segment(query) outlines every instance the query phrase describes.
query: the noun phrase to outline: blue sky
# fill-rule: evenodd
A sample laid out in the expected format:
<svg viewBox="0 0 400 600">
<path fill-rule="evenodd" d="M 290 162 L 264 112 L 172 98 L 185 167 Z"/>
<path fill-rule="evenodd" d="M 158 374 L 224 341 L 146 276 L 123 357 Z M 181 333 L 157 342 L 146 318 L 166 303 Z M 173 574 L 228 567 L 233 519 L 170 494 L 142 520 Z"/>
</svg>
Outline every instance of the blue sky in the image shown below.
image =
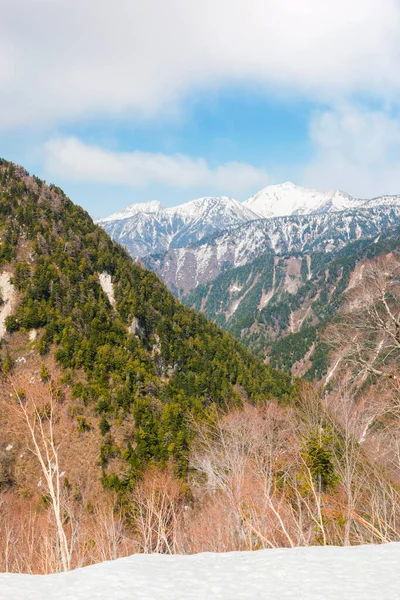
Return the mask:
<svg viewBox="0 0 400 600">
<path fill-rule="evenodd" d="M 292 99 L 277 100 L 259 92 L 227 87 L 211 94 L 202 93 L 185 99 L 183 111 L 178 117 L 171 115 L 161 119 L 126 119 L 105 118 L 67 124 L 57 129 L 56 137 L 73 136 L 89 144 L 120 152 L 131 152 L 137 149 L 148 153 L 182 154 L 196 158 L 202 157 L 212 166 L 217 167 L 220 163 L 233 162 L 248 163 L 267 172 L 268 176 L 237 190 L 227 182 L 226 190 L 220 187 L 216 189 L 211 182 L 189 188 L 156 184 L 135 188 L 125 185 L 75 181 L 57 174 L 55 178 L 45 167 L 40 147 L 55 134 L 52 130 L 31 129 L 31 140 L 27 140 L 26 131 L 8 134 L 3 137 L 2 151 L 6 157 L 22 163 L 31 171 L 49 181 L 56 181 L 70 196 L 73 200 L 83 206 L 96 217 L 109 215 L 111 211 L 131 203 L 157 199 L 167 206 L 179 204 L 197 196 L 220 194 L 232 195 L 239 200 L 243 200 L 266 185 L 290 179 L 297 180 L 301 169 L 311 157 L 311 146 L 308 136 L 308 123 L 314 107 L 311 103 Z"/>
<path fill-rule="evenodd" d="M 152 122 L 97 122 L 66 130 L 64 135 L 74 135 L 86 142 L 122 152 L 130 152 L 139 149 L 144 152 L 172 154 L 181 154 L 195 158 L 203 157 L 212 168 L 226 162 L 237 161 L 253 165 L 268 172 L 268 177 L 257 179 L 255 184 L 236 189 L 227 182 L 226 186 L 216 188 L 212 182 L 197 185 L 188 189 L 177 186 L 167 186 L 162 183 L 135 188 L 124 185 L 113 185 L 111 189 L 103 184 L 83 183 L 72 183 L 67 179 L 59 181 L 72 197 L 90 210 L 89 198 L 96 197 L 95 214 L 107 215 L 114 205 L 120 207 L 133 202 L 140 202 L 158 199 L 166 206 L 179 204 L 197 196 L 221 194 L 232 195 L 239 200 L 245 200 L 248 196 L 267 184 L 297 178 L 300 165 L 310 157 L 311 149 L 307 134 L 308 117 L 312 106 L 305 104 L 299 105 L 292 102 L 278 103 L 256 94 L 244 94 L 237 90 L 225 89 L 211 98 L 204 94 L 194 102 L 188 99 L 184 114 L 179 120 L 174 118 Z"/>
<path fill-rule="evenodd" d="M 128 204 L 156 199 L 169 206 L 203 195 L 230 195 L 242 201 L 266 185 L 287 181 L 320 189 L 341 188 L 357 196 L 369 197 L 383 193 L 400 193 L 400 123 L 398 101 L 400 89 L 400 6 L 398 0 L 354 0 L 350 7 L 344 0 L 238 0 L 170 1 L 152 0 L 79 1 L 75 0 L 17 0 L 2 9 L 0 28 L 0 156 L 22 164 L 32 172 L 59 185 L 95 217 L 105 216 Z"/>
</svg>

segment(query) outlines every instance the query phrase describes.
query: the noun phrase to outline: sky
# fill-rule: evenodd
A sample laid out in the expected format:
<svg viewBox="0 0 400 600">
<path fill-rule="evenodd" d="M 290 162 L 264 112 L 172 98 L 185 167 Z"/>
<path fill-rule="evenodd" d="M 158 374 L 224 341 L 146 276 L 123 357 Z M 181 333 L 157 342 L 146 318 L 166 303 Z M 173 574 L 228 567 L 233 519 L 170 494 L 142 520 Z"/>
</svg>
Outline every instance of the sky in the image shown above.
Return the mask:
<svg viewBox="0 0 400 600">
<path fill-rule="evenodd" d="M 131 203 L 157 200 L 170 207 L 203 195 L 228 195 L 242 201 L 265 186 L 286 181 L 322 190 L 341 189 L 359 198 L 400 192 L 400 0 L 252 0 L 40 0 L 6 0 L 1 3 L 0 34 L 0 156 L 25 166 L 30 172 L 63 188 L 69 196 L 95 217 L 104 217 Z"/>
</svg>

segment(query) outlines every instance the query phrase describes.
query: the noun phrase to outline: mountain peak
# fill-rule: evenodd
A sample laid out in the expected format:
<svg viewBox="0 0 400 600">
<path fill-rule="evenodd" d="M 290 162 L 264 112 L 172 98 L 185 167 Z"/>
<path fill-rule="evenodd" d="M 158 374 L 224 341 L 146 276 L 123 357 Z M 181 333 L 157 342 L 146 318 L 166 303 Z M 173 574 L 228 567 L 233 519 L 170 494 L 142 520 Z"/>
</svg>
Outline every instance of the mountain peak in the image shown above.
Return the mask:
<svg viewBox="0 0 400 600">
<path fill-rule="evenodd" d="M 166 209 L 166 213 L 184 216 L 197 217 L 199 218 L 205 215 L 212 214 L 216 215 L 220 214 L 225 217 L 229 215 L 229 224 L 242 221 L 250 220 L 258 217 L 252 211 L 243 204 L 232 198 L 227 196 L 207 196 L 205 197 L 200 197 L 188 202 L 172 208 Z"/>
<path fill-rule="evenodd" d="M 165 207 L 158 201 L 154 200 L 146 203 L 135 203 L 127 206 L 121 210 L 105 218 L 97 220 L 97 223 L 102 223 L 126 219 L 131 217 L 139 213 L 154 213 L 159 212 L 165 210 Z"/>
<path fill-rule="evenodd" d="M 266 218 L 281 216 L 308 214 L 319 212 L 325 212 L 345 210 L 361 203 L 346 193 L 338 190 L 323 192 L 295 185 L 292 182 L 288 181 L 281 184 L 267 186 L 246 201 L 244 205 L 259 216 Z"/>
<path fill-rule="evenodd" d="M 259 218 L 255 213 L 238 201 L 227 196 L 207 196 L 198 198 L 174 207 L 164 208 L 158 203 L 150 203 L 151 210 L 143 210 L 147 205 L 133 205 L 99 222 L 114 238 L 127 247 L 132 256 L 145 256 L 146 254 L 163 252 L 170 247 L 184 246 L 196 242 L 225 228 L 238 225 Z"/>
</svg>

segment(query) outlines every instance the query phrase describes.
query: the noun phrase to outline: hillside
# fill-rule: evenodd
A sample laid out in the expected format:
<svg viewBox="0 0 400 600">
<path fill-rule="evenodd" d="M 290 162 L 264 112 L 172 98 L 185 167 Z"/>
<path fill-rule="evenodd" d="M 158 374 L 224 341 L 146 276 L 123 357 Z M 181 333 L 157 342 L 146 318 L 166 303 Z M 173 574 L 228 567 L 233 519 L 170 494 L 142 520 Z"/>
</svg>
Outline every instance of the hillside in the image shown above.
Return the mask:
<svg viewBox="0 0 400 600">
<path fill-rule="evenodd" d="M 210 283 L 200 285 L 184 297 L 184 301 L 196 310 L 201 311 L 208 317 L 233 334 L 264 360 L 267 356 L 273 366 L 318 379 L 325 375 L 328 367 L 328 348 L 321 340 L 325 327 L 335 316 L 345 300 L 345 294 L 356 266 L 364 260 L 386 254 L 398 248 L 399 229 L 395 227 L 380 236 L 352 242 L 330 253 L 324 251 L 276 254 L 271 250 L 242 266 L 226 270 Z"/>
<path fill-rule="evenodd" d="M 11 277 L 17 299 L 13 313 L 4 320 L 8 333 L 2 342 L 2 365 L 16 362 L 15 345 L 24 357 L 23 368 L 26 378 L 31 364 L 41 359 L 45 365 L 52 358 L 67 374 L 68 387 L 78 415 L 80 406 L 91 406 L 93 411 L 111 423 L 133 410 L 137 429 L 143 428 L 135 450 L 127 443 L 112 452 L 126 456 L 125 482 L 150 459 L 165 462 L 171 456 L 184 471 L 190 434 L 184 425 L 191 410 L 200 413 L 212 405 L 225 406 L 240 399 L 239 389 L 252 400 L 290 395 L 290 381 L 264 367 L 246 350 L 217 327 L 178 303 L 154 274 L 133 263 L 124 250 L 113 242 L 90 218 L 83 210 L 76 206 L 57 188 L 31 177 L 22 169 L 2 160 L 0 168 L 1 213 L 2 217 L 0 257 L 3 271 Z M 112 436 L 112 428 L 102 442 L 102 448 Z"/>
<path fill-rule="evenodd" d="M 77 600 L 108 600 L 113 597 L 122 600 L 141 599 L 186 600 L 199 600 L 207 597 L 217 600 L 253 600 L 260 597 L 270 600 L 281 598 L 308 600 L 376 600 L 380 598 L 387 600 L 397 600 L 400 583 L 398 565 L 400 554 L 400 544 L 390 544 L 379 546 L 365 546 L 354 548 L 306 548 L 279 550 L 267 550 L 249 553 L 213 554 L 202 554 L 188 557 L 178 556 L 171 557 L 138 555 L 112 562 L 104 563 L 69 573 L 39 577 L 12 575 L 0 575 L 3 600 L 66 600 L 70 598 Z"/>
<path fill-rule="evenodd" d="M 400 222 L 400 207 L 393 206 L 322 214 L 280 217 L 269 219 L 261 219 L 225 230 L 196 244 L 170 250 L 165 253 L 144 257 L 143 262 L 160 276 L 177 296 L 181 297 L 201 284 L 214 280 L 223 272 L 229 269 L 244 266 L 269 251 L 273 251 L 276 256 L 294 255 L 300 257 L 316 253 L 333 254 L 350 243 L 365 238 L 377 237 Z"/>
<path fill-rule="evenodd" d="M 400 354 L 389 346 L 390 339 L 366 336 L 361 359 L 370 351 L 369 369 L 390 383 L 374 396 L 386 402 L 378 407 L 368 398 L 362 400 L 362 412 L 351 396 L 329 395 L 329 401 L 313 387 L 267 366 L 229 334 L 176 300 L 154 273 L 144 269 L 57 188 L 28 175 L 23 168 L 0 161 L 1 354 L 0 429 L 0 570 L 44 574 L 139 553 L 182 554 L 319 545 L 344 545 L 398 541 L 400 533 L 399 469 L 396 451 L 397 427 L 397 396 L 390 387 Z M 299 273 L 314 274 L 317 286 L 330 268 L 339 286 L 340 268 L 322 252 L 319 261 L 306 261 Z M 265 259 L 264 284 L 272 279 L 278 290 L 282 277 L 271 253 Z M 381 352 L 390 352 L 392 366 L 382 365 Z M 349 426 L 345 417 L 349 409 L 356 411 Z M 305 282 L 311 298 L 313 280 Z"/>
</svg>

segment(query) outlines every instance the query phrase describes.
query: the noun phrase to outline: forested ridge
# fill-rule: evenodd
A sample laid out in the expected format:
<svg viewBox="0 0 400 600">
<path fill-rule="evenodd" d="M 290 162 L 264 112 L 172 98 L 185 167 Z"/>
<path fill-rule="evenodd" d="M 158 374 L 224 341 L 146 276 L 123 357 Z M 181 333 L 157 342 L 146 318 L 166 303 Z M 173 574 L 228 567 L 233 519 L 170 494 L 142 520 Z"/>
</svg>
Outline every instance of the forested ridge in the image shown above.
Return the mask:
<svg viewBox="0 0 400 600">
<path fill-rule="evenodd" d="M 2 160 L 0 166 L 1 269 L 13 271 L 12 279 L 19 296 L 18 306 L 6 322 L 8 333 L 38 330 L 36 349 L 44 358 L 51 352 L 63 369 L 63 383 L 69 387 L 75 403 L 74 410 L 79 417 L 79 403 L 101 415 L 102 446 L 99 452 L 104 471 L 104 483 L 117 489 L 131 485 L 148 463 L 166 464 L 170 459 L 181 476 L 185 476 L 191 433 L 188 422 L 191 418 L 202 419 L 215 409 L 239 404 L 244 396 L 253 402 L 270 398 L 288 399 L 293 391 L 290 378 L 266 367 L 228 334 L 176 301 L 156 275 L 138 265 L 96 225 L 85 211 L 71 202 L 60 189 L 28 176 L 24 169 Z M 114 442 L 112 422 L 134 416 L 135 436 L 120 447 Z M 115 297 L 114 310 L 99 283 L 99 273 L 111 274 Z M 106 470 L 108 458 L 119 454 L 126 461 L 126 472 L 118 476 Z M 3 368 L 8 371 L 13 360 L 7 342 L 3 342 L 2 354 Z M 85 430 L 85 420 L 82 416 L 77 422 Z"/>
</svg>

